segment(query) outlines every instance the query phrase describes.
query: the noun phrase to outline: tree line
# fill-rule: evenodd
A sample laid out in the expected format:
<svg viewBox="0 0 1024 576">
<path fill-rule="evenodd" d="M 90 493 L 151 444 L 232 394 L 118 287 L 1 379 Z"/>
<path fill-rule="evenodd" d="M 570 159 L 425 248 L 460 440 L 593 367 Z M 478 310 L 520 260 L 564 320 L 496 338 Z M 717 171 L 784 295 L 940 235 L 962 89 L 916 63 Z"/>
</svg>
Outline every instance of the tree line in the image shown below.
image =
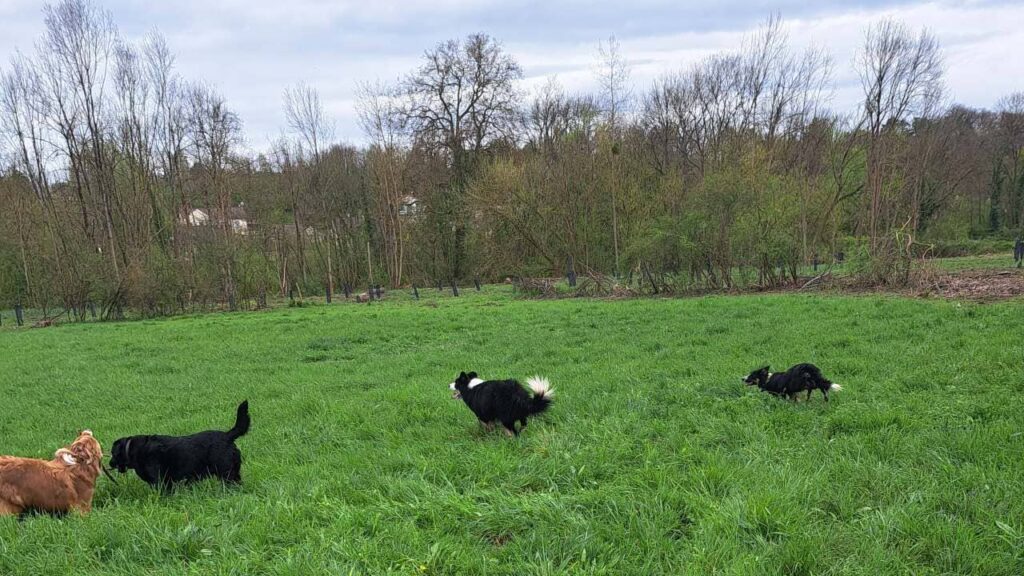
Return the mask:
<svg viewBox="0 0 1024 576">
<path fill-rule="evenodd" d="M 772 18 L 735 48 L 666 74 L 646 88 L 630 83 L 630 63 L 613 37 L 598 45 L 594 93 L 567 93 L 554 78 L 530 94 L 522 88 L 523 69 L 498 40 L 482 33 L 443 42 L 425 52 L 420 65 L 395 82 L 359 85 L 358 116 L 368 144 L 359 147 L 338 143 L 317 89 L 301 84 L 287 90 L 281 103 L 288 124 L 270 150 L 256 155 L 244 152 L 241 120 L 212 86 L 180 77 L 170 49 L 159 33 L 131 43 L 120 36 L 110 14 L 88 0 L 62 0 L 44 7 L 45 31 L 34 51 L 15 54 L 0 72 L 0 302 L 64 311 L 81 317 L 98 308 L 105 317 L 265 305 L 268 297 L 330 294 L 374 283 L 393 287 L 577 273 L 629 278 L 633 270 L 657 274 L 661 282 L 707 288 L 778 284 L 798 277 L 800 266 L 845 252 L 869 282 L 905 282 L 911 259 L 941 242 L 1012 233 L 1024 224 L 1024 93 L 1007 96 L 991 111 L 949 104 L 944 95 L 942 50 L 934 36 L 888 19 L 868 27 L 856 64 L 863 99 L 855 111 L 837 112 L 830 107 L 835 66 L 825 49 L 793 50 L 780 20 Z"/>
</svg>

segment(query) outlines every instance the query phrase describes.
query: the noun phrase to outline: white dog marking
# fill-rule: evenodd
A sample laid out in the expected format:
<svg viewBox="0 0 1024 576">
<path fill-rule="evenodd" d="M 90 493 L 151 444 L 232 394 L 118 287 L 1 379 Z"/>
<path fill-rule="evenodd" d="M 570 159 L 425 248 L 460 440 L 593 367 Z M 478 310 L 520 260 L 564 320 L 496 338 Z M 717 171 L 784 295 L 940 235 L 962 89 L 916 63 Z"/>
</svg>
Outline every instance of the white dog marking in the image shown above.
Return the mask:
<svg viewBox="0 0 1024 576">
<path fill-rule="evenodd" d="M 535 376 L 527 379 L 527 385 L 535 395 L 551 397 L 554 395 L 554 391 L 551 387 L 549 380 L 539 376 Z"/>
</svg>

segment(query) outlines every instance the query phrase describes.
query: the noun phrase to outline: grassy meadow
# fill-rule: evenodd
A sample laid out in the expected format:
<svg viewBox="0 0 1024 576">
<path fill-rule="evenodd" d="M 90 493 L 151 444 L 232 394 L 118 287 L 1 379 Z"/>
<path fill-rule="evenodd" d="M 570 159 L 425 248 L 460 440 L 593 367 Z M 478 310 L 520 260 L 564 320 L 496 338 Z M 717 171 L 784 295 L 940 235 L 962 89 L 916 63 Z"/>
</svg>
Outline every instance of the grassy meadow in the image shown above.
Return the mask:
<svg viewBox="0 0 1024 576">
<path fill-rule="evenodd" d="M 459 297 L 431 295 L 418 302 L 395 292 L 384 303 L 349 304 L 0 332 L 0 453 L 48 458 L 82 428 L 92 428 L 106 449 L 119 436 L 144 433 L 181 434 L 231 426 L 238 402 L 249 399 L 254 426 L 238 443 L 243 453 L 243 486 L 234 490 L 209 481 L 161 497 L 130 472 L 115 485 L 101 475 L 91 516 L 0 518 L 0 574 L 404 574 L 408 575 L 897 574 L 1024 574 L 1024 301 L 980 304 L 865 296 L 777 295 L 674 299 L 525 301 L 501 287 Z M 446 386 L 462 368 L 491 378 L 547 375 L 557 391 L 555 406 L 516 439 L 485 432 Z M 811 361 L 845 388 L 827 405 L 821 397 L 793 405 L 744 387 L 738 378 L 765 362 L 780 367 Z"/>
</svg>

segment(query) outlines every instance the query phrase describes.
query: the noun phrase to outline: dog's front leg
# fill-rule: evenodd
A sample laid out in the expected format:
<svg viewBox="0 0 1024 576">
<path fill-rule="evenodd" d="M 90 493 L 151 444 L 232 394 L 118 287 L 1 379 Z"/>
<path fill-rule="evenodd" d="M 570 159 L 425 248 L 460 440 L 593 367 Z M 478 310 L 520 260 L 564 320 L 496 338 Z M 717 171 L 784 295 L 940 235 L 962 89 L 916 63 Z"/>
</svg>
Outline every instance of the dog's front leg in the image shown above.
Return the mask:
<svg viewBox="0 0 1024 576">
<path fill-rule="evenodd" d="M 0 499 L 0 516 L 15 515 L 19 516 L 19 520 L 24 511 L 24 508 L 22 507 L 6 501 L 7 500 Z"/>
</svg>

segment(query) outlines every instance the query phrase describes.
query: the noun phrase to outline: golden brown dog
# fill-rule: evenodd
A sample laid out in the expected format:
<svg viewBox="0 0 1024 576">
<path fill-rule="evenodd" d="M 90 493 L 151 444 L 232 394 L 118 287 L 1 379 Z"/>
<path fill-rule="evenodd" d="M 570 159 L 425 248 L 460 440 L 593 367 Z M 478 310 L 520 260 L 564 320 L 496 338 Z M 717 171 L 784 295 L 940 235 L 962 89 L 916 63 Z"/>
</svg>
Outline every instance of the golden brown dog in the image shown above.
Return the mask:
<svg viewBox="0 0 1024 576">
<path fill-rule="evenodd" d="M 101 470 L 102 448 L 89 430 L 84 430 L 74 442 L 68 446 L 57 450 L 52 461 L 8 456 L 0 456 L 0 515 L 17 515 L 27 511 L 36 511 L 50 513 L 63 513 L 75 510 L 84 514 L 89 512 L 97 478 Z"/>
</svg>

